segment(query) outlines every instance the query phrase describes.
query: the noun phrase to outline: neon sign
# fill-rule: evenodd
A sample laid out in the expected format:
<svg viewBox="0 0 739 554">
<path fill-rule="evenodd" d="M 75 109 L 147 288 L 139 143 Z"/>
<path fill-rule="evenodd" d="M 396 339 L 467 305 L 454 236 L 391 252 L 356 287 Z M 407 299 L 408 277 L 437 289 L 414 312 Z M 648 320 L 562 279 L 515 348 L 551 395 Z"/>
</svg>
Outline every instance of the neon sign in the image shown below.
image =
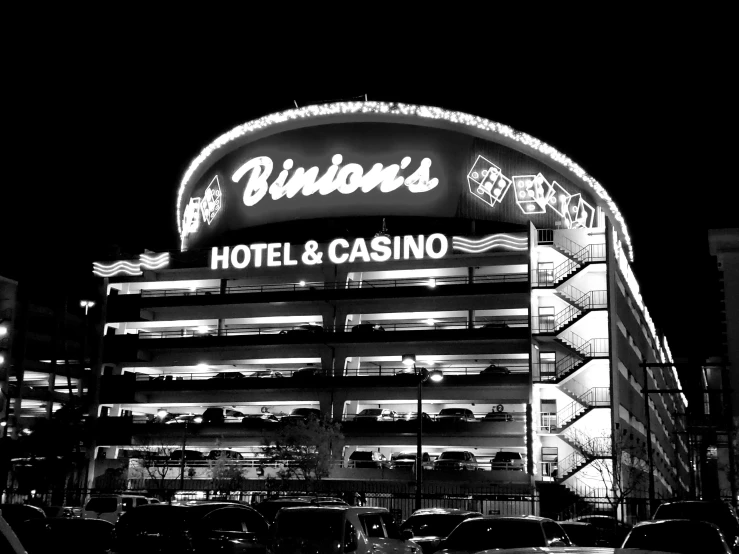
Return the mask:
<svg viewBox="0 0 739 554">
<path fill-rule="evenodd" d="M 337 191 L 342 194 L 350 194 L 359 190 L 366 193 L 378 187 L 382 193 L 389 193 L 405 185 L 411 193 L 422 193 L 431 190 L 439 184 L 439 179 L 430 177 L 431 160 L 424 157 L 414 172 L 407 177 L 399 176 L 399 172 L 409 167 L 412 160 L 410 156 L 406 156 L 397 164 L 392 164 L 386 167 L 379 163 L 374 164 L 366 174 L 361 164 L 351 163 L 341 166 L 344 157 L 340 154 L 334 154 L 331 159 L 332 165 L 319 177 L 319 168 L 315 166 L 308 169 L 294 166 L 293 160 L 289 158 L 283 162 L 282 169 L 271 185 L 267 182 L 273 172 L 274 166 L 272 159 L 267 156 L 258 156 L 249 160 L 238 168 L 232 175 L 232 180 L 237 183 L 250 173 L 243 192 L 243 201 L 246 206 L 254 206 L 262 200 L 268 192 L 274 201 L 284 197 L 293 198 L 299 193 L 309 197 L 317 192 L 324 196 Z"/>
<path fill-rule="evenodd" d="M 565 228 L 588 228 L 593 226 L 595 221 L 595 209 L 582 198 L 581 194 L 570 194 L 556 181 L 549 183 L 542 174 L 513 176 L 509 178 L 503 174 L 501 168 L 479 154 L 467 177 L 470 191 L 473 195 L 493 208 L 502 202 L 508 190 L 512 188 L 515 202 L 522 213 L 528 216 L 546 213 L 548 208 L 564 219 Z"/>
<path fill-rule="evenodd" d="M 342 238 L 335 239 L 323 250 L 315 240 L 307 241 L 303 246 L 302 252 L 298 252 L 291 243 L 261 243 L 228 247 L 212 247 L 210 259 L 210 269 L 243 269 L 249 266 L 258 268 L 264 266 L 270 267 L 295 266 L 300 262 L 305 265 L 318 265 L 324 263 L 324 255 L 330 263 L 337 264 L 360 262 L 385 262 L 391 259 L 396 260 L 422 259 L 426 258 L 437 259 L 444 257 L 449 251 L 449 242 L 446 236 L 436 233 L 427 237 L 423 235 L 397 237 L 380 236 L 367 240 L 363 238 L 354 239 L 352 243 Z"/>
</svg>

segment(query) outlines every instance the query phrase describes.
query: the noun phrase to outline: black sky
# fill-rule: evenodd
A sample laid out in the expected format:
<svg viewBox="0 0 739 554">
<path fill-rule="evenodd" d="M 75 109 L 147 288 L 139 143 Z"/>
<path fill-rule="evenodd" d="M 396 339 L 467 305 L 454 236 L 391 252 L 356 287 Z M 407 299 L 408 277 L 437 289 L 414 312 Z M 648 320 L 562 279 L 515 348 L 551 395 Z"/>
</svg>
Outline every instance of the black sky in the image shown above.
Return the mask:
<svg viewBox="0 0 739 554">
<path fill-rule="evenodd" d="M 7 137 L 14 137 L 6 161 L 0 253 L 0 275 L 31 281 L 42 281 L 53 276 L 70 291 L 82 289 L 91 272 L 90 262 L 114 244 L 133 253 L 177 249 L 174 198 L 184 169 L 205 144 L 237 124 L 314 100 L 343 99 L 366 94 L 369 99 L 433 105 L 483 116 L 536 136 L 568 155 L 604 185 L 621 209 L 633 238 L 636 274 L 656 325 L 666 332 L 676 356 L 709 355 L 717 336 L 712 318 L 715 296 L 706 237 L 707 228 L 737 226 L 733 171 L 736 119 L 733 77 L 737 66 L 728 35 L 700 20 L 700 34 L 687 16 L 677 27 L 635 26 L 615 33 L 581 32 L 561 47 L 563 33 L 513 37 L 494 46 L 484 40 L 471 43 L 463 28 L 441 41 L 431 41 L 441 30 L 426 29 L 425 40 L 389 40 L 396 35 L 346 33 L 316 45 L 315 36 L 284 35 L 277 44 L 269 33 L 230 46 L 199 35 L 193 44 L 152 33 L 107 33 L 34 36 L 9 64 L 12 100 L 6 103 Z"/>
</svg>

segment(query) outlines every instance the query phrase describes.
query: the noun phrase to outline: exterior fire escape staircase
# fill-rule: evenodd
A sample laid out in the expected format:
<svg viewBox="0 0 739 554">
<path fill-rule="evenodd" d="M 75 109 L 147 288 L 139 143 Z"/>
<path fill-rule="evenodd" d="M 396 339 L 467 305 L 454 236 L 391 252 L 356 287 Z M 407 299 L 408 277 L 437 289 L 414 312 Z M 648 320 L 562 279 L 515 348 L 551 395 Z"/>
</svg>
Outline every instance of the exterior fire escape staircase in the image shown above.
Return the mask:
<svg viewBox="0 0 739 554">
<path fill-rule="evenodd" d="M 597 310 L 603 310 L 607 308 L 607 291 L 603 290 L 596 290 L 583 293 L 574 287 L 568 287 L 565 291 L 557 291 L 557 296 L 562 297 L 566 294 L 571 293 L 581 293 L 578 298 L 568 297 L 567 300 L 570 304 L 567 308 L 552 316 L 539 316 L 533 318 L 534 328 L 534 332 L 541 334 L 557 335 L 568 328 L 592 311 Z"/>
<path fill-rule="evenodd" d="M 574 276 L 590 264 L 606 261 L 606 243 L 596 244 L 590 244 L 584 247 L 565 237 L 557 236 L 551 245 L 568 259 L 552 269 L 544 270 L 535 270 L 532 281 L 534 287 L 554 288 Z"/>
<path fill-rule="evenodd" d="M 611 437 L 607 436 L 601 437 L 589 437 L 580 432 L 571 429 L 566 433 L 558 436 L 574 449 L 570 455 L 559 461 L 557 482 L 561 483 L 572 477 L 591 463 L 596 460 L 610 458 L 612 454 Z"/>
<path fill-rule="evenodd" d="M 593 387 L 581 395 L 575 400 L 557 412 L 556 422 L 557 426 L 557 432 L 561 433 L 578 421 L 588 413 L 594 409 L 599 408 L 610 407 L 610 389 L 607 387 Z"/>
</svg>

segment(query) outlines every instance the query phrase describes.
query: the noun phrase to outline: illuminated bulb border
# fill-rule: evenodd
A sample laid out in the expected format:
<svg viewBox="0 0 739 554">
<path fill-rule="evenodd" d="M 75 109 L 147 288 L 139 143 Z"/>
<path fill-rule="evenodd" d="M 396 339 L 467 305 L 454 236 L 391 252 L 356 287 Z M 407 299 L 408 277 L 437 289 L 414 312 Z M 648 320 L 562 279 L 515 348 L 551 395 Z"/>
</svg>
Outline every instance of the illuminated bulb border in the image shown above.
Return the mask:
<svg viewBox="0 0 739 554">
<path fill-rule="evenodd" d="M 398 103 L 372 102 L 339 102 L 330 104 L 308 106 L 270 114 L 238 126 L 218 137 L 204 148 L 193 160 L 183 176 L 177 195 L 176 210 L 178 231 L 182 241 L 181 248 L 184 249 L 184 239 L 181 225 L 180 208 L 184 191 L 197 169 L 220 148 L 244 136 L 287 121 L 345 114 L 377 114 L 407 117 L 412 116 L 427 119 L 443 120 L 456 124 L 474 128 L 510 139 L 549 157 L 553 161 L 567 168 L 596 193 L 607 205 L 620 227 L 627 246 L 629 259 L 633 261 L 633 247 L 624 218 L 615 203 L 602 185 L 595 179 L 586 173 L 583 168 L 555 148 L 532 136 L 515 130 L 506 125 L 461 112 L 451 111 L 436 107 L 422 106 Z"/>
</svg>

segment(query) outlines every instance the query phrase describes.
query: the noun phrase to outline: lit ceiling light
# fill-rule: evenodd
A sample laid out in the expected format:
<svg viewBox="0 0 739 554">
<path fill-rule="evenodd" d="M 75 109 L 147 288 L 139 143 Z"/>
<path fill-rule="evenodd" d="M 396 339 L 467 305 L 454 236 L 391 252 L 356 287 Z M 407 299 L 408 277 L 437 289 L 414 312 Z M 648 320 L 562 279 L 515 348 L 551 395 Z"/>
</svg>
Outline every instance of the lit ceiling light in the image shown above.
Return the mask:
<svg viewBox="0 0 739 554">
<path fill-rule="evenodd" d="M 7 426 L 7 421 L 3 420 L 4 421 L 0 421 L 0 427 L 4 427 Z"/>
<path fill-rule="evenodd" d="M 31 429 L 27 428 L 24 428 L 22 431 L 22 433 L 26 435 L 30 435 L 32 433 Z"/>
<path fill-rule="evenodd" d="M 430 319 L 426 319 L 425 322 L 429 325 L 434 325 L 436 322 L 437 321 L 432 318 L 428 318 Z"/>
<path fill-rule="evenodd" d="M 165 409 L 161 409 L 157 411 L 157 415 L 160 419 L 164 419 L 168 414 L 168 411 Z"/>
<path fill-rule="evenodd" d="M 209 369 L 209 368 L 208 364 L 204 363 L 200 363 L 196 365 L 196 368 L 201 370 L 205 370 Z"/>
<path fill-rule="evenodd" d="M 0 365 L 2 365 L 4 363 L 5 359 L 3 355 L 1 353 L 0 356 Z"/>
<path fill-rule="evenodd" d="M 195 285 L 191 285 L 189 288 L 191 292 L 192 291 L 193 292 L 197 290 L 197 287 Z"/>
<path fill-rule="evenodd" d="M 405 365 L 410 366 L 415 364 L 416 362 L 416 358 L 415 354 L 406 354 L 402 356 L 402 363 Z"/>
<path fill-rule="evenodd" d="M 4 336 L 8 334 L 8 330 L 7 327 L 3 326 L 0 326 L 0 337 Z"/>
<path fill-rule="evenodd" d="M 202 333 L 206 333 L 209 331 L 209 327 L 205 325 L 198 327 L 198 332 Z"/>
<path fill-rule="evenodd" d="M 300 284 L 298 285 L 302 287 L 306 285 L 306 282 L 302 280 L 298 283 Z"/>
<path fill-rule="evenodd" d="M 431 288 L 435 288 L 436 284 L 436 280 L 432 278 L 428 280 L 428 287 Z"/>
<path fill-rule="evenodd" d="M 195 423 L 198 424 L 202 423 L 203 419 L 202 416 L 198 416 L 193 419 L 194 424 Z"/>
<path fill-rule="evenodd" d="M 442 371 L 438 370 L 434 370 L 430 372 L 429 373 L 429 379 L 433 382 L 439 382 L 443 380 L 444 376 Z"/>
</svg>

